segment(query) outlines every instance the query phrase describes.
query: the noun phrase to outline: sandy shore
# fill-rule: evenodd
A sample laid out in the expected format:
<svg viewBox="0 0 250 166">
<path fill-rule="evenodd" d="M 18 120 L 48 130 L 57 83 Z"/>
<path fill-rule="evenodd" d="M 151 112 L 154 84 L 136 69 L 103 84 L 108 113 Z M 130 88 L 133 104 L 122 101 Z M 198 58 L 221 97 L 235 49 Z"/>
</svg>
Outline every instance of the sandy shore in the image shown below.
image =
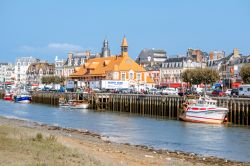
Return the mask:
<svg viewBox="0 0 250 166">
<path fill-rule="evenodd" d="M 96 133 L 90 132 L 86 130 L 78 130 L 40 124 L 23 120 L 11 119 L 0 117 L 0 126 L 8 126 L 17 130 L 25 130 L 26 135 L 34 135 L 38 133 L 48 137 L 52 135 L 56 137 L 56 142 L 61 145 L 69 149 L 71 149 L 77 152 L 81 158 L 74 161 L 78 162 L 73 162 L 75 158 L 70 158 L 68 164 L 55 164 L 58 165 L 121 165 L 134 165 L 132 166 L 141 165 L 196 165 L 200 166 L 207 165 L 238 165 L 236 166 L 245 165 L 250 165 L 250 163 L 245 163 L 221 159 L 214 157 L 202 157 L 192 153 L 174 152 L 163 150 L 155 150 L 151 148 L 144 146 L 136 145 L 122 144 L 111 142 L 106 139 L 100 135 Z M 14 153 L 8 151 L 8 147 L 3 153 L 2 148 L 0 143 L 0 154 L 4 155 Z M 5 163 L 1 160 L 6 160 L 6 158 L 0 156 L 0 163 Z M 10 162 L 9 165 L 11 165 L 11 161 L 18 160 L 16 157 L 14 159 L 10 158 Z M 45 162 L 44 166 L 45 165 L 52 165 Z M 20 163 L 16 161 L 12 163 Z"/>
</svg>

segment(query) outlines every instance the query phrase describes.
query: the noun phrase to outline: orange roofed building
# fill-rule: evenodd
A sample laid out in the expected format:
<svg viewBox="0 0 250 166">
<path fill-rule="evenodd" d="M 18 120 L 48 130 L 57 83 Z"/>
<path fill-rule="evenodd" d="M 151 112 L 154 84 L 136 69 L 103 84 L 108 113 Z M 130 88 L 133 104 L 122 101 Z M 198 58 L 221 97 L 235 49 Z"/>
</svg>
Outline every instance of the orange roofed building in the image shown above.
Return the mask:
<svg viewBox="0 0 250 166">
<path fill-rule="evenodd" d="M 144 89 L 146 87 L 153 86 L 154 81 L 151 78 L 147 77 L 147 73 L 145 69 L 139 65 L 133 60 L 128 56 L 128 46 L 126 38 L 124 37 L 122 42 L 121 49 L 121 55 L 110 56 L 106 57 L 95 58 L 87 60 L 85 64 L 80 67 L 76 69 L 76 72 L 70 75 L 70 78 L 75 80 L 82 81 L 86 84 L 85 85 L 91 88 L 97 88 L 101 89 L 103 88 L 107 89 L 122 88 L 127 88 L 132 87 L 140 89 Z"/>
</svg>

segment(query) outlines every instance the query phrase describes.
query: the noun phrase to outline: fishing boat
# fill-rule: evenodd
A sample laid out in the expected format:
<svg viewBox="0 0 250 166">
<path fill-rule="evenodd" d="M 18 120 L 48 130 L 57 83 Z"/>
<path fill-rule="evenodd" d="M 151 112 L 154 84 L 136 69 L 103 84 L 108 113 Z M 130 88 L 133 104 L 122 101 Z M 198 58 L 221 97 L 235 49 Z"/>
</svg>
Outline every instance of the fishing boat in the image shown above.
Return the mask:
<svg viewBox="0 0 250 166">
<path fill-rule="evenodd" d="M 205 96 L 206 97 L 200 97 L 199 99 L 195 99 L 187 100 L 184 104 L 183 102 L 183 107 L 184 111 L 179 117 L 181 120 L 186 121 L 200 123 L 220 124 L 226 121 L 226 118 L 229 111 L 228 108 L 220 107 L 217 106 L 217 101 Z"/>
<path fill-rule="evenodd" d="M 22 103 L 30 103 L 31 101 L 31 96 L 28 94 L 22 94 L 15 96 L 15 102 Z"/>
<path fill-rule="evenodd" d="M 8 93 L 7 92 L 4 96 L 4 100 L 10 101 L 14 100 L 12 98 L 12 94 Z"/>
<path fill-rule="evenodd" d="M 72 109 L 87 109 L 89 107 L 89 103 L 87 101 L 83 100 L 84 101 L 76 100 L 70 100 L 69 103 L 69 107 Z"/>
<path fill-rule="evenodd" d="M 60 99 L 59 97 L 59 107 L 67 108 L 71 106 L 70 105 L 65 98 L 61 97 Z"/>
</svg>

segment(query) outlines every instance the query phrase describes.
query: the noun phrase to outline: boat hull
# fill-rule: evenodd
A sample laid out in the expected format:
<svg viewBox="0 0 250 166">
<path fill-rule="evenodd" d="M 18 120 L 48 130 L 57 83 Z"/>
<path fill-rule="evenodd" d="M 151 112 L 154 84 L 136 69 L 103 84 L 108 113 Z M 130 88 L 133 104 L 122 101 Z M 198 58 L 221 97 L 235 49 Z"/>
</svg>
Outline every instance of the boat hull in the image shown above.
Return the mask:
<svg viewBox="0 0 250 166">
<path fill-rule="evenodd" d="M 31 101 L 31 97 L 16 97 L 15 102 L 22 103 L 30 103 Z"/>
<path fill-rule="evenodd" d="M 71 105 L 70 108 L 73 109 L 86 109 L 90 106 L 89 105 L 88 103 L 82 103 L 84 104 Z"/>
<path fill-rule="evenodd" d="M 28 100 L 21 100 L 16 102 L 20 103 L 30 103 L 32 101 Z"/>
<path fill-rule="evenodd" d="M 4 97 L 4 100 L 8 101 L 12 101 L 12 97 Z"/>
<path fill-rule="evenodd" d="M 182 116 L 181 114 L 180 119 L 191 122 L 200 123 L 218 124 L 221 124 L 225 122 L 225 118 L 228 112 L 227 110 L 222 110 L 218 111 L 214 110 L 216 111 L 186 111 Z"/>
</svg>

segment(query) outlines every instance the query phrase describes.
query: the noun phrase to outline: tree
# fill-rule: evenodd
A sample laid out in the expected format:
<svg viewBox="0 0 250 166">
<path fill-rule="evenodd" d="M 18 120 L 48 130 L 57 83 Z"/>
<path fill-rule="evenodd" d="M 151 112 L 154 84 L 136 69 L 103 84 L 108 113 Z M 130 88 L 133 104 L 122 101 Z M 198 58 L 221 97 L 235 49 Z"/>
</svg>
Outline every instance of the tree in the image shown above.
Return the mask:
<svg viewBox="0 0 250 166">
<path fill-rule="evenodd" d="M 219 80 L 220 79 L 218 71 L 212 69 L 204 68 L 198 68 L 194 69 L 190 69 L 186 70 L 182 73 L 182 79 L 185 83 L 186 82 L 197 85 L 198 84 L 204 83 L 205 84 L 210 84 L 215 82 Z"/>
<path fill-rule="evenodd" d="M 188 69 L 186 70 L 181 74 L 181 78 L 183 82 L 191 83 L 191 80 L 192 70 Z"/>
<path fill-rule="evenodd" d="M 63 83 L 65 81 L 65 77 L 53 76 L 44 76 L 41 78 L 41 82 L 44 84 L 52 84 L 50 83 L 56 84 Z"/>
<path fill-rule="evenodd" d="M 240 73 L 239 73 L 244 83 L 249 84 L 250 82 L 250 64 L 247 64 L 245 65 L 241 68 Z"/>
</svg>

